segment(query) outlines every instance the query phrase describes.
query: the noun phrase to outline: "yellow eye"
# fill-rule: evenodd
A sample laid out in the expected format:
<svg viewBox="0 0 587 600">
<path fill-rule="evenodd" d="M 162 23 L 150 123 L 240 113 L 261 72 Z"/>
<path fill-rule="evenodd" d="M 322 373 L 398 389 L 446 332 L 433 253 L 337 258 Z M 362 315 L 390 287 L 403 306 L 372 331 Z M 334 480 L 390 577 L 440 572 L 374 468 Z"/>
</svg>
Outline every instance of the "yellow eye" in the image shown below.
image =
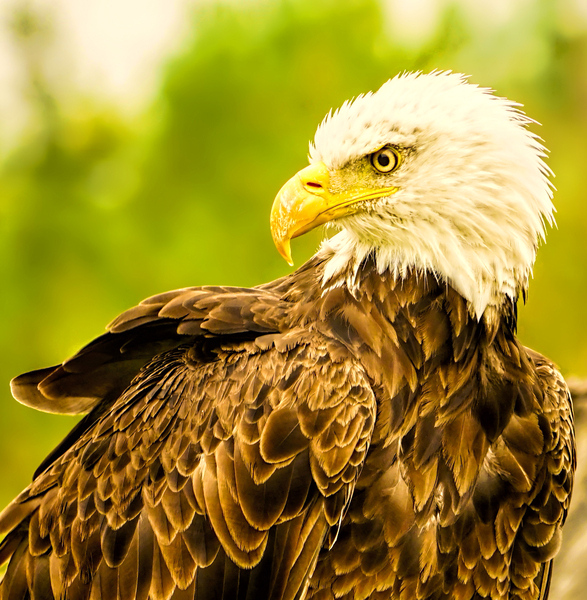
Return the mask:
<svg viewBox="0 0 587 600">
<path fill-rule="evenodd" d="M 382 173 L 389 173 L 395 170 L 400 165 L 400 155 L 398 151 L 391 147 L 384 147 L 371 155 L 371 164 L 376 170 Z"/>
</svg>

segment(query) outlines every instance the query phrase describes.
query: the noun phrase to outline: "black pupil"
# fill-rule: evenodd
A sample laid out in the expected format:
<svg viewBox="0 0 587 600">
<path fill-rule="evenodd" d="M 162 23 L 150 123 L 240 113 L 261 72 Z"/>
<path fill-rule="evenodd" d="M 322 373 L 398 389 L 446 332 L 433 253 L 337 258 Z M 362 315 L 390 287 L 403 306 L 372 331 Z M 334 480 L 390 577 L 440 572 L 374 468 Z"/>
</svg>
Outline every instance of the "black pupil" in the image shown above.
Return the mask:
<svg viewBox="0 0 587 600">
<path fill-rule="evenodd" d="M 378 164 L 383 167 L 385 167 L 389 166 L 390 162 L 391 162 L 389 157 L 388 154 L 383 154 L 383 153 L 378 156 Z"/>
</svg>

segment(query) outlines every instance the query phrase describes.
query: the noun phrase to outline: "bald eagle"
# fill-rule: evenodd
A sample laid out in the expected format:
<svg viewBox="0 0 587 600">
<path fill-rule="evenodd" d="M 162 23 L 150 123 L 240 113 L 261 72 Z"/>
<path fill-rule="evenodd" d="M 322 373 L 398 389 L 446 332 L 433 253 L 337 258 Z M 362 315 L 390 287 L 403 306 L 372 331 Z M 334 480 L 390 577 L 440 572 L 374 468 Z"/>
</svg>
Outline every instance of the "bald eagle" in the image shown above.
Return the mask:
<svg viewBox="0 0 587 600">
<path fill-rule="evenodd" d="M 192 287 L 153 296 L 118 317 L 103 334 L 61 365 L 21 375 L 12 381 L 13 396 L 28 406 L 54 413 L 87 413 L 38 469 L 31 484 L 0 514 L 0 563 L 9 562 L 1 587 L 1 599 L 194 599 L 198 600 L 545 599 L 570 500 L 575 460 L 572 408 L 567 386 L 554 364 L 516 340 L 516 302 L 525 293 L 537 249 L 553 213 L 545 151 L 516 104 L 471 84 L 459 73 L 402 74 L 326 116 L 310 148 L 310 163 L 281 188 L 271 211 L 271 230 L 278 250 L 291 263 L 290 240 L 324 223 L 338 230 L 305 265 L 281 279 L 254 288 Z"/>
</svg>

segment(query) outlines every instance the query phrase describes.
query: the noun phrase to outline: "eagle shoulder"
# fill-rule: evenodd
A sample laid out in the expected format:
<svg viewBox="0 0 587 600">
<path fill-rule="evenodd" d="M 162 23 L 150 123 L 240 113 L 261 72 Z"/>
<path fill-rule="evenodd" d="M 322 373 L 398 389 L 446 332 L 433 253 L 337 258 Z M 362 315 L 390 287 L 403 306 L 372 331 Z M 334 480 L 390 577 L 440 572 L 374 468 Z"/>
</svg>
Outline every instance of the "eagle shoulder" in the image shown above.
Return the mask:
<svg viewBox="0 0 587 600">
<path fill-rule="evenodd" d="M 108 362 L 130 350 L 137 336 L 162 328 L 167 339 L 175 339 L 176 346 L 147 360 L 127 388 L 104 409 L 98 404 L 88 416 L 93 415 L 46 464 L 31 485 L 0 515 L 0 529 L 9 532 L 0 548 L 0 558 L 11 560 L 2 585 L 8 598 L 31 589 L 82 598 L 98 589 L 102 597 L 139 597 L 168 598 L 173 590 L 220 589 L 226 578 L 260 598 L 293 598 L 306 586 L 322 546 L 333 544 L 368 452 L 376 415 L 375 397 L 359 363 L 336 341 L 306 330 L 278 331 L 279 323 L 268 326 L 278 301 L 268 292 L 198 289 L 157 298 L 116 320 L 107 336 Z M 96 372 L 93 354 L 106 346 L 100 342 L 81 351 L 89 381 Z M 223 597 L 235 597 L 231 587 Z"/>
</svg>

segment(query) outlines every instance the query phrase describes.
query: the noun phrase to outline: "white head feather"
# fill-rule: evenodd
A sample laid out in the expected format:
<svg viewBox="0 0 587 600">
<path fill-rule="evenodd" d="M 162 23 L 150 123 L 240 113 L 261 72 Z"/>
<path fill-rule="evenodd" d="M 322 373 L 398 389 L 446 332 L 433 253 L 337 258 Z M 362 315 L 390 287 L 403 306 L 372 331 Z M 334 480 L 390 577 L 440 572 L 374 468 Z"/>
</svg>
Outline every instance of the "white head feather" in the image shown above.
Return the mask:
<svg viewBox="0 0 587 600">
<path fill-rule="evenodd" d="M 469 301 L 472 311 L 480 318 L 488 306 L 500 306 L 507 295 L 513 299 L 527 286 L 539 242 L 545 236 L 545 222 L 553 223 L 552 191 L 548 178 L 550 171 L 543 161 L 546 151 L 535 135 L 525 128 L 531 121 L 518 108 L 518 104 L 492 94 L 491 90 L 467 83 L 464 75 L 445 72 L 434 72 L 429 74 L 403 74 L 385 83 L 377 92 L 358 97 L 327 116 L 316 132 L 314 145 L 310 147 L 310 162 L 323 161 L 331 173 L 387 144 L 412 149 L 393 176 L 393 183 L 400 191 L 378 201 L 375 206 L 334 222 L 342 231 L 323 244 L 321 251 L 330 256 L 325 275 L 325 283 L 350 266 L 357 266 L 370 253 L 374 253 L 380 271 L 391 270 L 400 276 L 409 268 L 431 271 L 450 284 Z"/>
</svg>

